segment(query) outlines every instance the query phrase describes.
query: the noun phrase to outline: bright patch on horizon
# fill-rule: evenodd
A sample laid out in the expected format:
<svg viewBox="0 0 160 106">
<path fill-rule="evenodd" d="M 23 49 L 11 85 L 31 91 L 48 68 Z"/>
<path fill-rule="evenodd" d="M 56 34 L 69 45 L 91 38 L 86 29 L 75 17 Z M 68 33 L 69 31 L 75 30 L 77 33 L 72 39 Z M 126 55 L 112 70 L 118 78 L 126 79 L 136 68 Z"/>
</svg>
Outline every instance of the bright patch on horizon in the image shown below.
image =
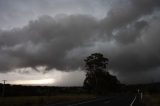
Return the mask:
<svg viewBox="0 0 160 106">
<path fill-rule="evenodd" d="M 53 84 L 55 81 L 55 79 L 40 79 L 38 80 L 21 80 L 13 81 L 12 84 L 21 85 L 44 85 Z"/>
</svg>

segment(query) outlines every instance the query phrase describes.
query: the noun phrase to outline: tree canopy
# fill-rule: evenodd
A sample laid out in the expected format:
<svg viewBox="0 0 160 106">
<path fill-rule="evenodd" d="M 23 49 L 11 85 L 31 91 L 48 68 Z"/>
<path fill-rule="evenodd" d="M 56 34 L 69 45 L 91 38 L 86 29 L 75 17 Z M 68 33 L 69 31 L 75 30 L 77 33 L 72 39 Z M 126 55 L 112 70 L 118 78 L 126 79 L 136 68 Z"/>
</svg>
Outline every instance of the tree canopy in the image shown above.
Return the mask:
<svg viewBox="0 0 160 106">
<path fill-rule="evenodd" d="M 84 60 L 85 62 L 86 75 L 86 79 L 84 81 L 84 87 L 89 91 L 100 93 L 111 92 L 109 91 L 115 90 L 120 83 L 115 76 L 110 75 L 108 71 L 109 59 L 104 57 L 103 54 L 99 53 L 94 53 L 89 56 Z"/>
</svg>

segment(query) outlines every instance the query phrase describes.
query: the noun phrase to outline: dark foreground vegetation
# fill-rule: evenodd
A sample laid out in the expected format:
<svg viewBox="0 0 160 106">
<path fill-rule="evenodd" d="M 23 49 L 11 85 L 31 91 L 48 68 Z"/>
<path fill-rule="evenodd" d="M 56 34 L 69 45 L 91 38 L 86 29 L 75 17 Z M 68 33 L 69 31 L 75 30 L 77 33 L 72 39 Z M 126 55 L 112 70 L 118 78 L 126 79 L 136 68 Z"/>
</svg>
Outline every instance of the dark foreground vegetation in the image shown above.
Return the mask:
<svg viewBox="0 0 160 106">
<path fill-rule="evenodd" d="M 95 98 L 95 96 L 91 94 L 87 94 L 83 88 L 84 87 L 63 87 L 39 86 L 28 86 L 16 85 L 12 85 L 6 84 L 5 87 L 5 91 L 4 95 L 0 97 L 0 106 L 44 106 L 48 104 L 63 103 L 68 102 L 72 102 L 84 100 L 88 99 Z M 3 84 L 0 84 L 0 94 L 2 94 L 3 88 L 4 87 Z"/>
<path fill-rule="evenodd" d="M 5 95 L 0 97 L 0 106 L 43 106 L 47 104 L 69 102 L 79 101 L 89 99 L 94 98 L 99 94 L 89 92 L 83 87 L 59 87 L 41 86 L 30 86 L 12 85 L 6 84 L 5 87 Z M 114 95 L 120 93 L 137 93 L 137 89 L 140 89 L 141 93 L 142 91 L 144 96 L 143 102 L 145 102 L 147 106 L 160 106 L 160 83 L 150 83 L 152 84 L 148 84 L 130 85 L 125 85 L 121 86 L 120 90 L 116 92 L 109 92 L 104 94 L 107 95 Z M 3 84 L 0 84 L 0 89 L 2 95 L 2 92 Z"/>
<path fill-rule="evenodd" d="M 45 86 L 28 86 L 16 85 L 12 85 L 6 84 L 5 87 L 5 94 L 3 95 L 8 96 L 51 96 L 68 94 L 72 95 L 73 94 L 84 94 L 86 93 L 83 88 L 84 87 L 61 87 Z M 0 90 L 2 93 L 3 89 L 3 84 L 0 84 Z"/>
<path fill-rule="evenodd" d="M 5 92 L 4 96 L 6 97 L 19 96 L 48 96 L 71 95 L 82 95 L 89 94 L 96 95 L 96 93 L 87 92 L 89 91 L 83 87 L 62 87 L 46 86 L 30 86 L 14 85 L 6 84 L 5 87 Z M 116 93 L 137 93 L 137 91 L 138 89 L 145 94 L 155 94 L 160 93 L 160 83 L 153 83 L 149 84 L 144 84 L 128 85 L 124 85 L 124 84 L 118 87 L 116 92 L 110 92 L 106 93 L 106 95 Z M 0 84 L 0 93 L 2 97 L 2 92 L 3 84 Z"/>
</svg>

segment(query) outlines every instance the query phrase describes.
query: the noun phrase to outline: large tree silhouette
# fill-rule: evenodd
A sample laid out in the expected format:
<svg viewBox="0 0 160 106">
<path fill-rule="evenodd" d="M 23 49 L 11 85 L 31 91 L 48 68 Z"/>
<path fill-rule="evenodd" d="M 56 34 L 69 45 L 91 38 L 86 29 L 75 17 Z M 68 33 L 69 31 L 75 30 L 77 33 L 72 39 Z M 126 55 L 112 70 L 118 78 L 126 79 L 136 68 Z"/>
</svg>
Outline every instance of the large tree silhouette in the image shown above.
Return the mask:
<svg viewBox="0 0 160 106">
<path fill-rule="evenodd" d="M 110 75 L 108 71 L 108 69 L 109 59 L 102 56 L 104 55 L 100 53 L 94 53 L 89 56 L 84 60 L 85 62 L 86 75 L 86 79 L 84 81 L 84 88 L 85 88 L 89 91 L 95 92 L 98 93 L 104 93 L 112 91 L 116 89 L 120 83 L 115 76 Z"/>
</svg>

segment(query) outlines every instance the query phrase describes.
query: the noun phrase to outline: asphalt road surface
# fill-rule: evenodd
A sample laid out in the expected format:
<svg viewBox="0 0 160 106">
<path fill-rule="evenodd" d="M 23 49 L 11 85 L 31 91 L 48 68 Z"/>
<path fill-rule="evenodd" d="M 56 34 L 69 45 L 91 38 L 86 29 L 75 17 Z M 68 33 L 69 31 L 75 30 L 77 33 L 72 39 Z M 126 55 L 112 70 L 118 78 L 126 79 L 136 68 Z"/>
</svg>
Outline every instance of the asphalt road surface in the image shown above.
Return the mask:
<svg viewBox="0 0 160 106">
<path fill-rule="evenodd" d="M 141 101 L 139 96 L 137 95 L 116 95 L 118 96 L 106 97 L 107 96 L 103 97 L 98 97 L 95 99 L 94 99 L 83 101 L 71 103 L 61 103 L 46 105 L 49 106 L 145 106 Z"/>
</svg>

